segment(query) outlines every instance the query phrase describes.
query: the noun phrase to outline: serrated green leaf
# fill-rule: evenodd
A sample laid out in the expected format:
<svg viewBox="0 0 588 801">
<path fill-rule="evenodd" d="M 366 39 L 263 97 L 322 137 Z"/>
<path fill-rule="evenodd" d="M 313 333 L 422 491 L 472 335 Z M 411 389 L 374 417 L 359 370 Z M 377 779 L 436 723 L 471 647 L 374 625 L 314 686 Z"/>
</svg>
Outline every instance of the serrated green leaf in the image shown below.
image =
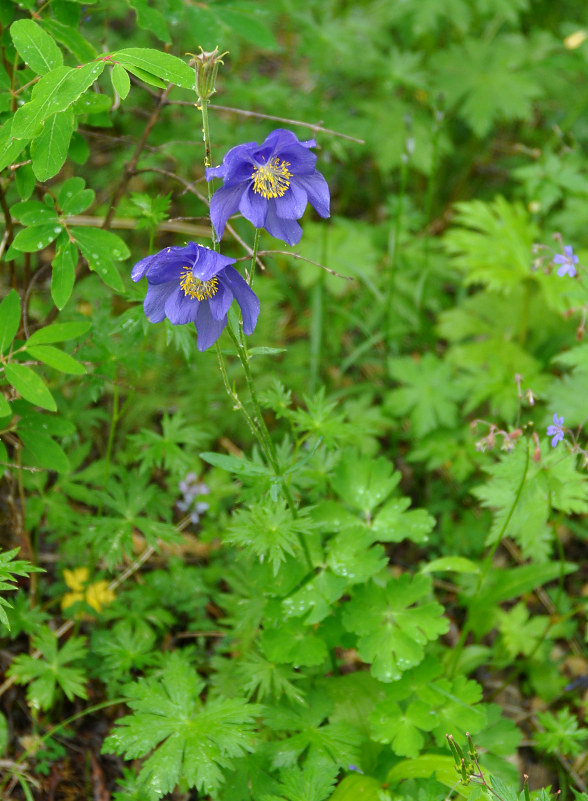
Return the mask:
<svg viewBox="0 0 588 801">
<path fill-rule="evenodd" d="M 13 340 L 18 330 L 21 316 L 21 304 L 20 297 L 15 289 L 11 289 L 0 304 L 0 353 L 4 354 L 8 351 Z"/>
<path fill-rule="evenodd" d="M 53 116 L 45 122 L 42 133 L 32 142 L 31 149 L 32 166 L 36 177 L 40 181 L 45 181 L 54 176 L 60 171 L 67 157 L 70 142 L 73 131 L 74 121 L 74 115 L 70 108 Z"/>
<path fill-rule="evenodd" d="M 50 411 L 57 411 L 57 406 L 54 399 L 49 390 L 39 375 L 32 369 L 24 365 L 12 362 L 5 365 L 5 376 L 10 385 L 26 400 L 33 404 Z"/>
<path fill-rule="evenodd" d="M 128 703 L 134 714 L 119 719 L 114 730 L 104 742 L 103 752 L 124 755 L 128 758 L 145 757 L 139 778 L 143 790 L 156 800 L 172 790 L 180 780 L 187 788 L 196 787 L 203 794 L 215 794 L 223 780 L 222 768 L 231 767 L 234 759 L 245 754 L 253 749 L 252 728 L 261 708 L 238 698 L 209 698 L 205 704 L 199 698 L 205 686 L 195 669 L 181 652 L 174 652 L 167 656 L 164 667 L 157 676 L 139 681 L 127 686 Z"/>
<path fill-rule="evenodd" d="M 443 608 L 435 602 L 418 603 L 431 590 L 431 581 L 429 577 L 418 575 L 412 578 L 406 573 L 395 579 L 390 579 L 384 588 L 371 582 L 356 589 L 353 598 L 346 606 L 343 613 L 343 621 L 347 630 L 359 635 L 357 649 L 361 658 L 372 665 L 372 675 L 384 682 L 398 681 L 403 671 L 418 665 L 424 657 L 424 646 L 427 641 L 435 639 L 448 630 L 448 621 L 442 617 Z"/>
<path fill-rule="evenodd" d="M 52 243 L 63 230 L 63 226 L 57 222 L 32 226 L 18 232 L 12 244 L 15 249 L 24 252 L 34 252 L 42 250 Z"/>
<path fill-rule="evenodd" d="M 194 90 L 195 72 L 182 60 L 170 54 L 153 49 L 145 48 L 127 48 L 112 54 L 112 60 L 119 62 L 124 68 L 136 67 L 144 72 L 155 76 L 168 83 L 173 83 L 181 87 Z"/>
<path fill-rule="evenodd" d="M 311 628 L 305 627 L 303 623 L 297 619 L 289 619 L 275 627 L 266 627 L 262 633 L 260 640 L 262 650 L 267 658 L 273 661 L 303 666 L 313 666 L 322 664 L 328 656 L 328 651 L 325 641 L 314 633 Z"/>
<path fill-rule="evenodd" d="M 60 50 L 52 38 L 33 20 L 22 19 L 14 22 L 10 28 L 10 32 L 15 48 L 21 57 L 36 74 L 43 75 L 58 67 L 62 66 L 63 58 Z"/>
<path fill-rule="evenodd" d="M 37 431 L 18 430 L 19 436 L 24 446 L 24 450 L 23 455 L 25 463 L 50 470 L 54 470 L 61 473 L 69 473 L 71 468 L 69 460 L 64 451 L 58 443 L 48 435 Z"/>
<path fill-rule="evenodd" d="M 130 80 L 127 71 L 119 64 L 114 64 L 111 75 L 111 79 L 113 87 L 122 100 L 126 98 L 130 90 Z"/>
<path fill-rule="evenodd" d="M 32 334 L 26 342 L 27 346 L 32 345 L 43 345 L 70 340 L 83 335 L 90 329 L 92 325 L 91 321 L 84 320 L 84 321 L 51 324 L 39 329 Z"/>
<path fill-rule="evenodd" d="M 27 351 L 33 358 L 42 362 L 62 372 L 75 375 L 82 375 L 87 373 L 86 368 L 67 353 L 50 345 L 27 345 Z"/>
<path fill-rule="evenodd" d="M 44 75 L 34 87 L 30 101 L 19 108 L 14 117 L 12 129 L 12 136 L 19 138 L 32 138 L 38 136 L 42 131 L 43 123 L 54 114 L 66 110 L 100 75 L 104 69 L 106 63 L 102 60 L 83 65 L 78 68 L 59 67 Z"/>
</svg>

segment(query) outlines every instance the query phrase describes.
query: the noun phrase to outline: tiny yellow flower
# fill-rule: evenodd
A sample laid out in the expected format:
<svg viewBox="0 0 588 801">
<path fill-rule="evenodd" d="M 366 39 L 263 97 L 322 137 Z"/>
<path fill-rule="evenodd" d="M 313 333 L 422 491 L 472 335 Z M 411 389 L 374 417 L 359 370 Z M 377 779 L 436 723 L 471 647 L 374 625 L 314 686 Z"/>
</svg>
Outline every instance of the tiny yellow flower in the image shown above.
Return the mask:
<svg viewBox="0 0 588 801">
<path fill-rule="evenodd" d="M 588 33 L 583 30 L 578 30 L 565 38 L 563 43 L 566 48 L 570 50 L 576 49 L 582 45 L 584 41 L 588 38 Z"/>
<path fill-rule="evenodd" d="M 100 612 L 103 606 L 110 604 L 116 597 L 114 592 L 108 588 L 108 582 L 104 580 L 101 580 L 90 585 L 86 591 L 86 603 L 98 612 Z"/>
<path fill-rule="evenodd" d="M 98 612 L 100 612 L 103 606 L 107 605 L 115 599 L 115 595 L 113 591 L 108 588 L 108 581 L 101 580 L 88 585 L 89 571 L 87 567 L 79 567 L 72 570 L 65 569 L 63 572 L 65 583 L 73 591 L 63 595 L 61 602 L 61 608 L 64 610 L 78 602 L 84 602 Z"/>
</svg>

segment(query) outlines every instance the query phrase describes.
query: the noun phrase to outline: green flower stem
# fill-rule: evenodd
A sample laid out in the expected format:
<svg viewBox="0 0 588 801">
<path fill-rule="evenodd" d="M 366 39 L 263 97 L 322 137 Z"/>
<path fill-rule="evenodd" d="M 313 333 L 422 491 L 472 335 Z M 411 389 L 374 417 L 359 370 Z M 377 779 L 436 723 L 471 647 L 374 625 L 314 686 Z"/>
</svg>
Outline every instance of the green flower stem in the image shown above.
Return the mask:
<svg viewBox="0 0 588 801">
<path fill-rule="evenodd" d="M 233 402 L 233 409 L 241 412 L 243 415 L 252 434 L 258 441 L 262 442 L 262 437 L 259 430 L 255 424 L 249 413 L 241 401 L 238 394 L 235 389 L 231 387 L 228 376 L 225 363 L 222 355 L 218 341 L 215 345 L 219 367 L 226 392 Z M 264 451 L 265 453 L 265 447 L 262 446 Z"/>
<path fill-rule="evenodd" d="M 251 265 L 248 277 L 247 278 L 249 286 L 251 287 L 253 283 L 253 278 L 254 276 L 257 257 L 261 235 L 261 229 L 255 229 L 255 233 L 252 251 Z"/>
<path fill-rule="evenodd" d="M 476 598 L 480 591 L 492 562 L 494 555 L 504 536 L 521 496 L 522 490 L 525 483 L 529 464 L 529 450 L 527 446 L 525 466 L 522 477 L 512 504 L 506 519 L 495 542 L 486 557 L 473 594 L 471 600 L 472 603 Z M 466 619 L 457 644 L 453 651 L 453 657 L 448 671 L 449 677 L 454 678 L 459 661 L 463 651 L 467 637 L 470 632 L 472 627 L 471 614 L 471 602 L 468 610 Z"/>
<path fill-rule="evenodd" d="M 392 304 L 396 280 L 396 268 L 403 211 L 404 199 L 406 194 L 408 173 L 408 153 L 403 153 L 401 162 L 400 181 L 400 188 L 394 223 L 389 250 L 389 260 L 388 278 L 386 291 L 385 310 L 386 315 L 385 326 L 385 346 L 384 351 L 386 360 L 390 354 L 391 348 L 391 334 L 393 323 L 393 311 Z"/>
<path fill-rule="evenodd" d="M 205 167 L 212 167 L 212 161 L 210 141 L 210 134 L 208 114 L 208 99 L 198 97 L 198 106 L 202 115 L 202 126 L 203 138 L 205 149 L 205 154 L 204 163 Z M 218 252 L 219 250 L 219 245 L 214 228 L 211 220 L 211 237 L 213 249 Z M 213 181 L 207 181 L 207 189 L 209 208 L 213 195 Z"/>
</svg>

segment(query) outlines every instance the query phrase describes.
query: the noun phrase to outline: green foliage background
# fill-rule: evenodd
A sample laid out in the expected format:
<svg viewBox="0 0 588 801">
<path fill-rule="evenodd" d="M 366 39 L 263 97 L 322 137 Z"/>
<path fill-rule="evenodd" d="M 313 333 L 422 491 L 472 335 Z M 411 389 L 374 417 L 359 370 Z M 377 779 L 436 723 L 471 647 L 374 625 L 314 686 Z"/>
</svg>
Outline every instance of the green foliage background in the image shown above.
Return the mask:
<svg viewBox="0 0 588 801">
<path fill-rule="evenodd" d="M 588 13 L 581 3 L 530 0 L 458 0 L 250 2 L 0 0 L 0 287 L 1 628 L 4 706 L 0 719 L 1 791 L 14 798 L 45 798 L 53 775 L 82 774 L 89 759 L 103 796 L 119 801 L 172 798 L 224 801 L 380 801 L 490 796 L 506 801 L 519 798 L 521 774 L 542 767 L 530 790 L 545 801 L 550 787 L 586 801 L 586 555 L 588 350 L 583 340 L 588 299 L 585 282 Z M 225 54 L 209 110 L 214 165 L 234 144 L 262 140 L 278 125 L 317 141 L 318 165 L 331 187 L 331 217 L 327 222 L 306 211 L 300 245 L 290 249 L 264 233 L 255 285 L 262 312 L 246 353 L 276 457 L 272 461 L 244 423 L 238 407 L 254 408 L 229 336 L 221 337 L 229 395 L 213 352 L 197 353 L 193 326 L 150 325 L 142 310 L 145 287 L 129 280 L 133 263 L 167 245 L 210 241 L 202 127 L 190 57 L 217 47 Z M 254 231 L 239 216 L 221 248 L 248 270 Z M 198 516 L 178 506 L 186 478 L 207 485 Z M 566 244 L 579 256 L 578 278 L 556 275 L 552 259 Z M 565 417 L 566 439 L 554 449 L 545 432 L 554 415 Z"/>
</svg>

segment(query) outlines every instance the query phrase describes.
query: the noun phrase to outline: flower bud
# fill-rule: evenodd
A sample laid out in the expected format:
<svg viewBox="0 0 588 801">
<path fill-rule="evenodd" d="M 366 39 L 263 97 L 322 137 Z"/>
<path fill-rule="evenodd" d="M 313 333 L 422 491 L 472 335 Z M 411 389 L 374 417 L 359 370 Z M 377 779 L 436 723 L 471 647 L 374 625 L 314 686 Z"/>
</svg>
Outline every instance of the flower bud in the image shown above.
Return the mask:
<svg viewBox="0 0 588 801">
<path fill-rule="evenodd" d="M 209 99 L 216 91 L 215 86 L 218 69 L 219 64 L 223 64 L 222 58 L 228 51 L 220 53 L 217 46 L 213 51 L 207 52 L 202 49 L 198 55 L 192 54 L 193 58 L 191 63 L 194 65 L 196 74 L 196 92 L 200 101 Z"/>
</svg>

